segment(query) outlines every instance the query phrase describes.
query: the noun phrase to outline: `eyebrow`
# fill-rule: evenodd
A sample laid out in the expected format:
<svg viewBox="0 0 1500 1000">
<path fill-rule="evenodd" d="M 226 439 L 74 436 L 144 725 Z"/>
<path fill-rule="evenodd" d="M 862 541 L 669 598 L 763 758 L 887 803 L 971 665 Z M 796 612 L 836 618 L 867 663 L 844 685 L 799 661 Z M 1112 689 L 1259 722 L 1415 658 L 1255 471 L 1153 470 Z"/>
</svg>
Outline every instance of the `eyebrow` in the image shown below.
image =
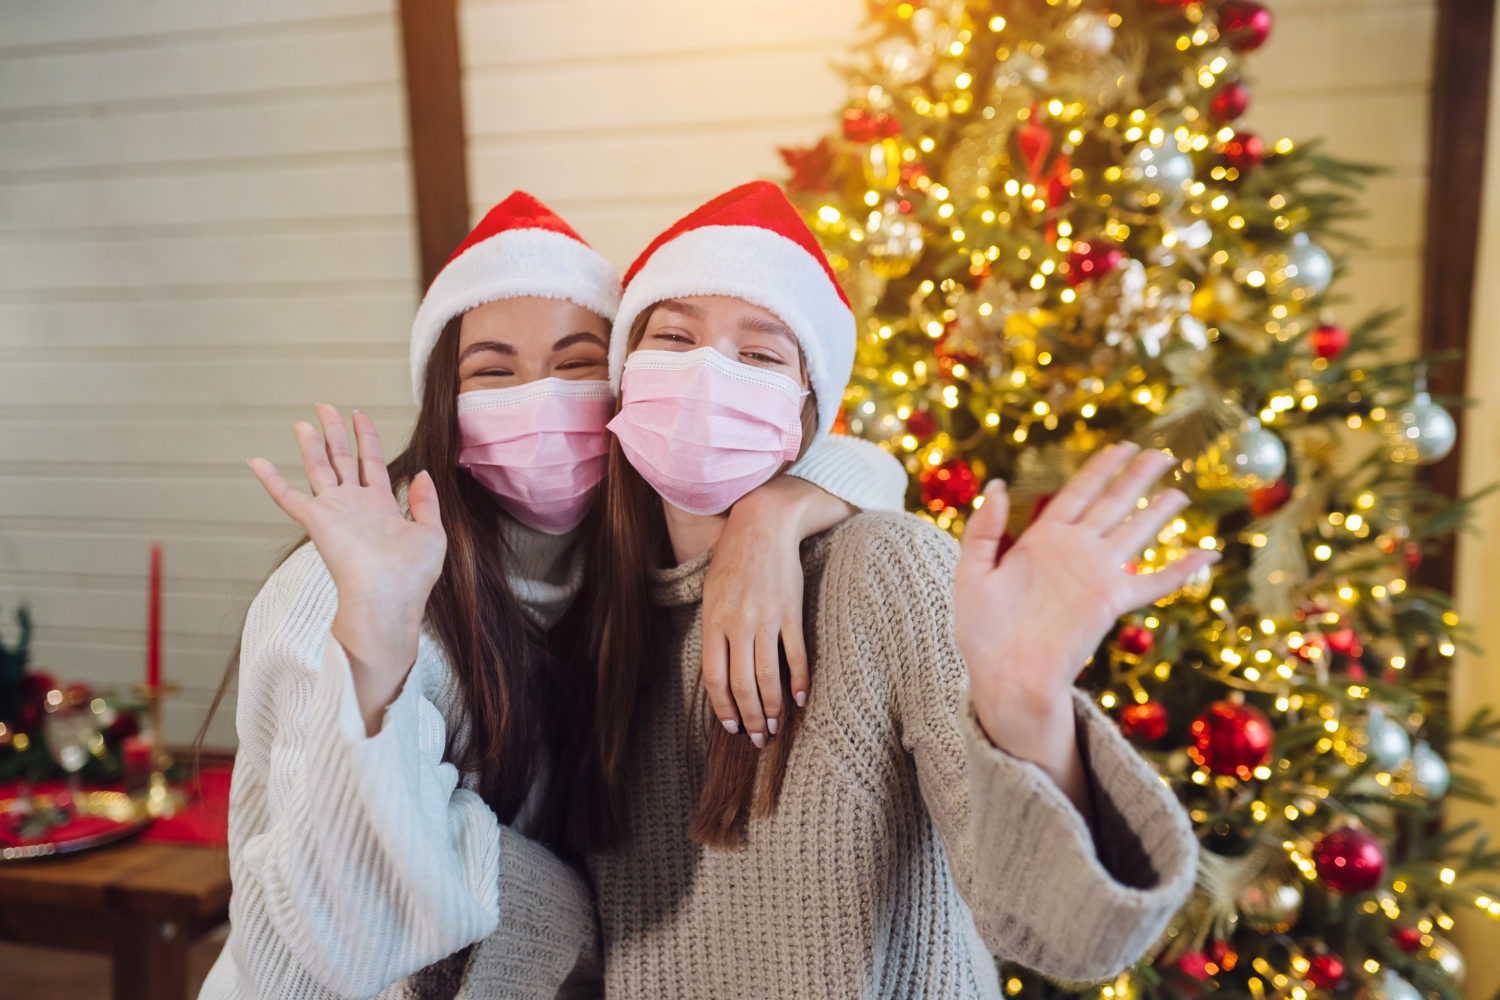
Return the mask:
<svg viewBox="0 0 1500 1000">
<path fill-rule="evenodd" d="M 591 332 L 581 331 L 564 336 L 555 342 L 551 350 L 555 352 L 580 343 L 593 343 L 603 348 L 607 347 L 603 339 Z"/>
<path fill-rule="evenodd" d="M 739 323 L 740 328 L 745 331 L 764 333 L 781 337 L 796 345 L 796 338 L 786 325 L 776 320 L 758 316 L 748 316 L 741 319 Z"/>
<path fill-rule="evenodd" d="M 471 344 L 461 352 L 459 359 L 460 363 L 471 355 L 488 351 L 516 357 L 517 353 L 513 346 L 501 342 L 491 341 L 482 341 Z"/>
<path fill-rule="evenodd" d="M 705 318 L 703 311 L 695 305 L 677 300 L 668 299 L 658 303 L 657 308 L 671 311 L 701 321 Z"/>
</svg>

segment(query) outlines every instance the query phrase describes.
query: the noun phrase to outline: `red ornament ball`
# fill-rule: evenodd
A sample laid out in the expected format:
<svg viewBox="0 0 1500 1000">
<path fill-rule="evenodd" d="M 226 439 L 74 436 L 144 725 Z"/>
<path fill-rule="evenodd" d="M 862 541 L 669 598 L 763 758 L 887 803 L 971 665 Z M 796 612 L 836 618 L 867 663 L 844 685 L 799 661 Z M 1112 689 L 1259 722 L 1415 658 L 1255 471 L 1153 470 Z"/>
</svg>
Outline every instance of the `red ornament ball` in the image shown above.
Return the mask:
<svg viewBox="0 0 1500 1000">
<path fill-rule="evenodd" d="M 1337 955 L 1330 952 L 1322 952 L 1310 956 L 1308 960 L 1309 967 L 1305 977 L 1313 986 L 1325 990 L 1333 990 L 1342 982 L 1345 970 L 1343 960 Z"/>
<path fill-rule="evenodd" d="M 1076 241 L 1071 246 L 1067 263 L 1067 281 L 1072 286 L 1076 286 L 1116 269 L 1124 262 L 1125 255 L 1119 248 L 1102 243 L 1086 241 Z"/>
<path fill-rule="evenodd" d="M 912 410 L 905 422 L 906 431 L 919 439 L 925 439 L 934 434 L 937 428 L 937 421 L 927 410 Z"/>
<path fill-rule="evenodd" d="M 1176 964 L 1179 970 L 1196 980 L 1205 981 L 1211 978 L 1209 967 L 1211 962 L 1208 956 L 1199 950 L 1187 953 L 1180 958 Z"/>
<path fill-rule="evenodd" d="M 1219 19 L 1219 31 L 1231 47 L 1240 52 L 1252 51 L 1263 45 L 1271 32 L 1273 20 L 1271 13 L 1267 8 L 1253 0 L 1231 0 L 1221 8 Z"/>
<path fill-rule="evenodd" d="M 1396 929 L 1392 934 L 1392 941 L 1403 951 L 1409 954 L 1414 954 L 1421 949 L 1422 932 L 1416 927 L 1408 926 Z"/>
<path fill-rule="evenodd" d="M 1238 132 L 1223 144 L 1222 151 L 1229 164 L 1242 173 L 1247 173 L 1261 164 L 1264 158 L 1264 142 L 1258 135 L 1245 131 Z"/>
<path fill-rule="evenodd" d="M 1209 112 L 1212 120 L 1221 124 L 1231 122 L 1243 116 L 1249 107 L 1250 99 L 1250 90 L 1242 81 L 1233 81 L 1224 86 L 1215 94 L 1210 103 Z"/>
<path fill-rule="evenodd" d="M 1274 733 L 1269 722 L 1259 710 L 1249 705 L 1220 701 L 1213 704 L 1193 722 L 1190 731 L 1194 741 L 1187 751 L 1195 763 L 1218 775 L 1232 775 L 1244 780 L 1250 779 L 1255 768 L 1265 763 L 1268 758 Z"/>
<path fill-rule="evenodd" d="M 1367 891 L 1380 884 L 1384 876 L 1386 861 L 1384 850 L 1378 839 L 1361 827 L 1341 827 L 1323 835 L 1314 847 L 1313 857 L 1318 877 L 1327 888 L 1336 893 L 1358 893 Z"/>
<path fill-rule="evenodd" d="M 1139 656 L 1150 650 L 1154 642 L 1154 636 L 1150 629 L 1138 625 L 1130 624 L 1121 628 L 1117 638 L 1118 645 L 1126 652 Z"/>
<path fill-rule="evenodd" d="M 968 462 L 955 458 L 935 468 L 924 469 L 919 477 L 924 505 L 931 511 L 938 512 L 948 507 L 959 508 L 969 505 L 980 493 L 980 484 Z"/>
<path fill-rule="evenodd" d="M 1362 647 L 1357 634 L 1353 629 L 1346 626 L 1325 634 L 1325 641 L 1329 650 L 1338 654 L 1357 656 L 1362 653 Z"/>
<path fill-rule="evenodd" d="M 1125 707 L 1121 713 L 1120 730 L 1127 738 L 1142 743 L 1152 743 L 1162 738 L 1168 730 L 1168 718 L 1166 708 L 1159 702 L 1151 700 L 1143 703 L 1133 703 Z"/>
<path fill-rule="evenodd" d="M 1249 494 L 1251 513 L 1258 518 L 1265 517 L 1279 509 L 1291 498 L 1292 490 L 1285 478 L 1280 478 L 1269 486 L 1253 490 Z"/>
<path fill-rule="evenodd" d="M 1350 332 L 1345 328 L 1335 324 L 1322 324 L 1315 328 L 1310 335 L 1312 348 L 1316 357 L 1328 360 L 1336 358 L 1350 343 Z"/>
</svg>

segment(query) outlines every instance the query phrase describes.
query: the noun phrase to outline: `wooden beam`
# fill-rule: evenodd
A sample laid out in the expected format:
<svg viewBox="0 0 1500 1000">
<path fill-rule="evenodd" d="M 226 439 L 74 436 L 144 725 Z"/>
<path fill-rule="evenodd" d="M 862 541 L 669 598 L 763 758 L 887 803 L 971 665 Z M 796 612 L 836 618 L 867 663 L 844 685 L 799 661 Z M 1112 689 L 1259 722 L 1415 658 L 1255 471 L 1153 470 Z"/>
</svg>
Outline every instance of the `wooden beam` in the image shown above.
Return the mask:
<svg viewBox="0 0 1500 1000">
<path fill-rule="evenodd" d="M 456 0 L 399 0 L 417 230 L 423 286 L 424 290 L 470 230 L 465 129 L 461 81 L 462 74 Z"/>
<path fill-rule="evenodd" d="M 1427 206 L 1421 344 L 1423 352 L 1468 350 L 1479 238 L 1496 0 L 1438 0 L 1430 127 L 1430 170 Z M 1432 489 L 1451 497 L 1458 495 L 1463 414 L 1455 409 L 1460 444 L 1446 459 L 1422 470 L 1425 481 Z M 1451 539 L 1423 563 L 1417 574 L 1420 582 L 1451 593 L 1454 580 L 1454 547 Z M 1445 364 L 1429 373 L 1429 387 L 1434 395 L 1460 397 L 1465 393 L 1466 363 Z"/>
</svg>

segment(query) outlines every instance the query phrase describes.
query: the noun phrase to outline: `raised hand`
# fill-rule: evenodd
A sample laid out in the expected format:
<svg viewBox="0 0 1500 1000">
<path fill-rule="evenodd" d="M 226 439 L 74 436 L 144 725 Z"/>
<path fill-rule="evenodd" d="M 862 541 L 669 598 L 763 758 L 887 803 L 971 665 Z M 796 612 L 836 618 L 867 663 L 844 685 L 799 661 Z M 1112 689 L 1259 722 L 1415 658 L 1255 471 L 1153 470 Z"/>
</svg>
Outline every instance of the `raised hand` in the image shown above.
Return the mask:
<svg viewBox="0 0 1500 1000">
<path fill-rule="evenodd" d="M 1073 741 L 1071 686 L 1086 662 L 1121 614 L 1172 594 L 1193 574 L 1219 557 L 1215 552 L 1196 550 L 1158 572 L 1136 575 L 1125 568 L 1189 502 L 1183 493 L 1172 488 L 1157 494 L 1144 509 L 1137 502 L 1176 460 L 1161 451 L 1140 452 L 1133 444 L 1118 444 L 1099 453 L 1061 490 L 1001 558 L 999 549 L 1009 510 L 1004 487 L 997 482 L 986 491 L 984 503 L 968 521 L 955 580 L 955 636 L 969 668 L 971 697 L 981 724 L 998 747 L 1041 764 L 1062 780 L 1055 768 L 1077 763 L 1065 759 Z"/>
<path fill-rule="evenodd" d="M 442 572 L 446 545 L 435 487 L 426 471 L 418 474 L 408 486 L 409 519 L 405 516 L 392 490 L 377 430 L 368 416 L 357 411 L 352 415 L 359 455 L 353 454 L 341 413 L 331 405 L 317 404 L 322 433 L 305 421 L 294 425 L 312 495 L 294 489 L 269 461 L 259 457 L 248 460 L 253 471 L 274 502 L 309 534 L 338 589 L 338 609 L 331 632 L 350 657 L 357 693 L 369 732 L 377 731 L 385 707 L 395 695 L 414 661 L 428 595 Z"/>
</svg>

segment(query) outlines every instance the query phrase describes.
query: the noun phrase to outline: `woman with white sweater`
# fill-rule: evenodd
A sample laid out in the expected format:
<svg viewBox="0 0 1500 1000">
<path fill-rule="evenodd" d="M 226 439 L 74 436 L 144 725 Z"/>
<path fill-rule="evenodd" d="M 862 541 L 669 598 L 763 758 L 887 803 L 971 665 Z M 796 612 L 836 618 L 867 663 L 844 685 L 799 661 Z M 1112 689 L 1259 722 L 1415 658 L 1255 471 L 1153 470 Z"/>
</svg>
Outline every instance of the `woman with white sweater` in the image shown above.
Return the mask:
<svg viewBox="0 0 1500 1000">
<path fill-rule="evenodd" d="M 610 460 L 593 647 L 600 651 L 594 746 L 598 764 L 588 861 L 600 904 L 607 994 L 624 998 L 759 997 L 999 998 L 992 953 L 1066 980 L 1111 977 L 1142 955 L 1192 888 L 1197 845 L 1185 813 L 1166 786 L 1071 682 L 1120 614 L 1168 595 L 1212 556 L 1195 552 L 1156 575 L 1133 576 L 1123 568 L 1187 502 L 1169 489 L 1139 509 L 1136 500 L 1170 467 L 1170 458 L 1119 444 L 1094 457 L 1002 558 L 1007 495 L 993 482 L 967 525 L 962 550 L 932 525 L 906 514 L 859 514 L 805 545 L 807 637 L 818 688 L 805 707 L 791 709 L 764 751 L 715 723 L 698 677 L 704 569 L 729 520 L 724 508 L 829 432 L 855 355 L 854 317 L 812 235 L 773 185 L 751 183 L 709 203 L 661 235 L 630 269 L 611 344 L 611 376 L 622 388 Z"/>
<path fill-rule="evenodd" d="M 230 808 L 231 935 L 201 994 L 205 998 L 440 997 L 550 997 L 597 983 L 597 919 L 585 880 L 549 848 L 561 842 L 579 720 L 590 717 L 594 686 L 579 683 L 548 645 L 577 633 L 566 614 L 585 583 L 579 540 L 604 468 L 605 423 L 613 409 L 604 355 L 619 288 L 613 269 L 554 214 L 519 192 L 488 214 L 432 283 L 412 329 L 412 380 L 420 412 L 408 446 L 388 467 L 369 417 L 353 415 L 357 454 L 336 409 L 318 406 L 322 430 L 296 425 L 312 495 L 295 490 L 263 459 L 250 464 L 269 494 L 311 537 L 274 572 L 249 610 L 239 654 L 238 749 Z M 740 635 L 796 631 L 801 578 L 796 542 L 867 506 L 899 506 L 901 470 L 877 449 L 823 448 L 796 471 L 804 479 L 767 486 L 757 507 L 732 526 L 737 554 L 724 559 L 723 608 L 710 619 L 723 651 L 707 665 L 712 682 L 733 694 L 730 711 L 763 740 L 783 712 L 779 682 L 763 704 Z"/>
</svg>

